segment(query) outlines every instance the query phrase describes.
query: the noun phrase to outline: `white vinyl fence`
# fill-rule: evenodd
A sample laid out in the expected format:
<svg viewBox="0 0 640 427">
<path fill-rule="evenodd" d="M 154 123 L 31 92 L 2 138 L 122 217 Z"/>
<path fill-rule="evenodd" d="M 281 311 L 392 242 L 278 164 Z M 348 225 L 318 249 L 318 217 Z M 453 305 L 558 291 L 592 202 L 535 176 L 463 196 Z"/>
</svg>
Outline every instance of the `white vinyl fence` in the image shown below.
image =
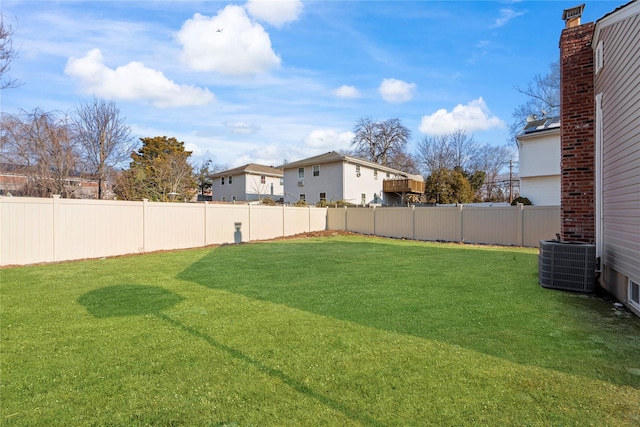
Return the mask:
<svg viewBox="0 0 640 427">
<path fill-rule="evenodd" d="M 474 207 L 466 206 L 444 207 L 305 208 L 285 206 L 239 205 L 110 201 L 65 199 L 55 196 L 49 199 L 37 198 L 0 197 L 0 266 L 39 263 L 198 247 L 216 244 L 233 243 L 261 240 L 319 230 L 345 230 L 380 236 L 421 240 L 462 242 L 537 247 L 540 240 L 553 239 L 560 229 L 560 207 L 511 206 L 505 207 Z"/>
<path fill-rule="evenodd" d="M 267 239 L 312 231 L 326 230 L 327 208 L 248 205 L 228 205 L 201 203 L 170 203 L 111 201 L 103 201 L 79 199 L 65 199 L 55 196 L 49 199 L 37 198 L 0 197 L 0 266 L 16 265 L 100 257 L 153 251 L 199 247 L 216 244 L 244 242 Z"/>
<path fill-rule="evenodd" d="M 521 206 L 482 207 L 459 205 L 461 206 L 431 207 L 384 207 L 362 208 L 328 208 L 327 229 L 344 230 L 379 236 L 420 240 L 490 244 L 516 246 L 538 247 L 540 240 L 553 239 L 560 230 L 560 206 Z"/>
</svg>

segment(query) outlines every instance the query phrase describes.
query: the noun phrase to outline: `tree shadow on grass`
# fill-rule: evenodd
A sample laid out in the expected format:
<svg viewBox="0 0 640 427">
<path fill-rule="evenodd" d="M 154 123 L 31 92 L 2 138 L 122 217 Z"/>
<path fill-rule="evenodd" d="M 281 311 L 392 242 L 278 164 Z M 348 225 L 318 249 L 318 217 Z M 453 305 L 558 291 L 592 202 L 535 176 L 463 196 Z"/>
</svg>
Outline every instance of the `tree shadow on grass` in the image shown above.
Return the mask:
<svg viewBox="0 0 640 427">
<path fill-rule="evenodd" d="M 97 289 L 89 292 L 83 295 L 78 299 L 78 303 L 86 308 L 89 313 L 97 318 L 102 318 L 132 316 L 155 314 L 172 307 L 184 300 L 183 297 L 163 288 L 154 286 L 130 285 L 115 285 Z"/>
<path fill-rule="evenodd" d="M 136 285 L 115 285 L 97 289 L 84 294 L 78 299 L 78 303 L 86 308 L 91 315 L 99 319 L 103 318 L 148 315 L 153 315 L 173 326 L 177 329 L 207 343 L 212 347 L 225 353 L 231 357 L 255 368 L 265 374 L 281 381 L 296 391 L 309 397 L 357 422 L 373 426 L 383 426 L 383 424 L 365 414 L 356 411 L 318 392 L 286 375 L 282 371 L 272 368 L 234 348 L 227 346 L 208 335 L 167 315 L 163 311 L 171 308 L 185 299 L 183 297 L 161 287 Z"/>
<path fill-rule="evenodd" d="M 634 343 L 621 344 L 614 350 L 607 341 L 619 341 L 619 336 L 602 330 L 600 324 L 610 322 L 597 312 L 600 302 L 565 294 L 551 294 L 537 284 L 537 255 L 513 250 L 439 247 L 419 247 L 381 241 L 337 241 L 318 244 L 302 243 L 263 244 L 221 247 L 213 250 L 179 274 L 179 278 L 213 289 L 224 290 L 252 298 L 284 305 L 297 309 L 386 331 L 401 333 L 456 345 L 513 362 L 590 377 L 619 384 L 640 387 L 640 378 L 620 372 L 611 361 L 633 364 Z M 638 325 L 627 322 L 619 327 L 628 330 L 627 335 L 640 332 Z M 592 339 L 598 333 L 605 342 Z M 402 255 L 389 257 L 391 250 Z"/>
</svg>

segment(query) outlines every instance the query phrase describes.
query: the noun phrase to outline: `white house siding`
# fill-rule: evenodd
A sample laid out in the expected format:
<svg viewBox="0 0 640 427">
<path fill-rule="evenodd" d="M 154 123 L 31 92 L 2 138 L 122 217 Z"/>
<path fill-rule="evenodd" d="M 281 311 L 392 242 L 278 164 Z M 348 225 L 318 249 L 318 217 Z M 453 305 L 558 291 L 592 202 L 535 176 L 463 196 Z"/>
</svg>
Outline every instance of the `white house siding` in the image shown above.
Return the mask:
<svg viewBox="0 0 640 427">
<path fill-rule="evenodd" d="M 561 198 L 560 195 L 560 189 L 561 181 L 560 176 L 537 176 L 535 177 L 520 177 L 520 193 L 523 197 L 527 197 L 535 206 L 559 206 Z"/>
<path fill-rule="evenodd" d="M 595 92 L 600 101 L 596 120 L 597 150 L 601 159 L 599 181 L 602 190 L 597 196 L 597 205 L 601 211 L 600 234 L 602 253 L 602 262 L 604 266 L 604 286 L 623 301 L 627 301 L 627 284 L 630 279 L 640 284 L 640 85 L 640 1 L 628 5 L 598 21 L 593 42 L 594 52 L 597 45 L 602 42 L 604 63 L 595 76 Z"/>
<path fill-rule="evenodd" d="M 360 175 L 357 174 L 357 165 L 352 163 L 344 163 L 344 175 L 345 195 L 344 199 L 351 203 L 358 204 L 362 204 L 362 194 L 365 194 L 364 204 L 377 203 L 389 203 L 384 199 L 383 188 L 383 182 L 386 177 L 386 172 L 363 165 L 360 165 Z M 376 180 L 374 170 L 378 170 Z"/>
<path fill-rule="evenodd" d="M 320 193 L 325 193 L 327 201 L 335 201 L 344 199 L 344 194 L 342 186 L 342 161 L 338 162 L 319 164 L 319 176 L 313 176 L 313 165 L 307 165 L 285 169 L 284 174 L 284 182 L 285 192 L 284 201 L 288 203 L 294 203 L 300 200 L 302 194 L 304 194 L 305 200 L 309 205 L 314 205 L 320 201 Z M 298 171 L 299 167 L 304 169 L 304 178 L 299 178 Z"/>
<path fill-rule="evenodd" d="M 560 136 L 559 130 L 540 133 L 538 137 L 534 134 L 526 138 L 520 136 L 519 161 L 519 177 L 554 175 L 560 175 L 561 171 L 561 159 Z"/>
<path fill-rule="evenodd" d="M 277 200 L 284 196 L 284 188 L 280 181 L 280 177 L 276 177 L 265 175 L 265 184 L 261 183 L 261 175 L 253 174 L 246 174 L 244 178 L 246 185 L 245 190 L 246 196 L 246 200 L 257 200 L 266 197 Z"/>
<path fill-rule="evenodd" d="M 545 206 L 560 206 L 561 170 L 561 153 L 559 128 L 519 137 L 519 164 L 520 194 L 530 199 L 534 205 Z"/>
<path fill-rule="evenodd" d="M 230 202 L 234 200 L 243 201 L 251 201 L 266 197 L 276 200 L 280 199 L 284 194 L 283 186 L 280 182 L 280 178 L 267 175 L 265 175 L 265 184 L 261 184 L 261 175 L 255 174 L 243 174 L 239 175 L 233 175 L 231 184 L 229 184 L 229 176 L 224 177 L 225 185 L 221 185 L 222 177 L 214 177 L 212 189 L 213 200 Z"/>
</svg>

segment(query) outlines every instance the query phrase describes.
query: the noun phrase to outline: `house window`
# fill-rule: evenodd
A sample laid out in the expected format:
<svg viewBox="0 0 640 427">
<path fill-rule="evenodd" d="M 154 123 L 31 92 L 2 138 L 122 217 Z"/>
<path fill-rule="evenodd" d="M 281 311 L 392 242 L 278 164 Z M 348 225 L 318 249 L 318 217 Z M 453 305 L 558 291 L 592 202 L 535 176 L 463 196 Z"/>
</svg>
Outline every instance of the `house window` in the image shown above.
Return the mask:
<svg viewBox="0 0 640 427">
<path fill-rule="evenodd" d="M 356 170 L 356 176 L 359 177 L 361 176 L 360 164 L 355 166 Z"/>
<path fill-rule="evenodd" d="M 300 179 L 304 178 L 304 167 L 300 167 L 299 169 L 298 167 L 298 178 Z"/>
<path fill-rule="evenodd" d="M 273 183 L 271 183 L 270 188 L 270 193 L 272 197 L 274 194 L 274 187 Z"/>
<path fill-rule="evenodd" d="M 228 179 L 228 184 L 231 185 L 232 183 L 232 176 L 229 176 Z"/>
<path fill-rule="evenodd" d="M 284 178 L 282 177 L 280 177 L 279 181 L 281 186 L 285 185 L 284 184 Z"/>
<path fill-rule="evenodd" d="M 221 177 L 221 185 L 225 185 L 225 178 L 223 177 Z"/>
<path fill-rule="evenodd" d="M 266 177 L 265 175 L 261 175 L 260 180 L 261 184 L 265 184 L 266 182 Z"/>
<path fill-rule="evenodd" d="M 223 203 L 224 202 L 226 202 L 226 198 L 224 195 L 222 198 Z"/>
<path fill-rule="evenodd" d="M 366 195 L 367 194 L 363 193 L 361 195 L 361 204 L 364 205 L 366 204 Z"/>
<path fill-rule="evenodd" d="M 629 288 L 628 293 L 629 297 L 628 298 L 631 305 L 640 310 L 640 283 L 637 283 L 631 280 L 629 280 Z"/>
<path fill-rule="evenodd" d="M 390 172 L 386 172 L 386 178 L 390 178 L 391 174 L 390 176 Z"/>
<path fill-rule="evenodd" d="M 232 200 L 234 203 L 237 199 L 236 198 L 236 196 L 232 196 Z"/>
<path fill-rule="evenodd" d="M 378 178 L 378 170 L 374 170 L 374 179 L 377 180 Z"/>
<path fill-rule="evenodd" d="M 306 195 L 304 194 L 300 194 L 299 199 L 299 200 L 304 201 L 306 200 Z"/>
<path fill-rule="evenodd" d="M 313 168 L 313 175 L 314 177 L 318 177 L 320 173 L 320 166 L 318 165 L 314 165 Z"/>
<path fill-rule="evenodd" d="M 320 200 L 322 201 L 326 201 L 326 193 L 322 192 L 319 195 Z"/>
</svg>

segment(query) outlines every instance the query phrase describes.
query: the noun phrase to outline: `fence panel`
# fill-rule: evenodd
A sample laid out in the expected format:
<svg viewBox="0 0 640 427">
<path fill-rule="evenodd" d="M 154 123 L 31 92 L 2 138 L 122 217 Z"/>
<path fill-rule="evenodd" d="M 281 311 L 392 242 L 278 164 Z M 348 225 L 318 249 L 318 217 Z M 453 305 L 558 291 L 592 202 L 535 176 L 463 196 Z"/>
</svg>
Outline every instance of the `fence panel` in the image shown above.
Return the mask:
<svg viewBox="0 0 640 427">
<path fill-rule="evenodd" d="M 521 236 L 519 224 L 521 219 L 521 210 L 519 206 L 510 206 L 506 207 L 465 207 L 462 212 L 462 230 L 463 242 L 468 243 L 477 243 L 507 245 L 521 245 Z"/>
<path fill-rule="evenodd" d="M 328 230 L 347 230 L 346 223 L 347 207 L 341 207 L 339 208 L 327 208 L 327 220 L 326 222 Z"/>
<path fill-rule="evenodd" d="M 21 198 L 0 198 L 0 265 L 20 265 L 52 261 L 54 256 L 53 199 Z"/>
<path fill-rule="evenodd" d="M 322 208 L 310 207 L 306 208 L 294 207 L 283 207 L 284 213 L 283 219 L 284 223 L 284 234 L 285 236 L 326 229 L 326 222 L 327 208 Z"/>
<path fill-rule="evenodd" d="M 144 248 L 143 233 L 143 202 L 122 202 L 79 199 L 54 199 L 54 206 L 58 204 L 56 224 L 55 261 L 100 257 L 143 252 Z"/>
<path fill-rule="evenodd" d="M 254 205 L 247 205 L 250 213 L 250 240 L 263 240 L 270 239 L 282 236 L 284 231 L 283 226 L 283 217 L 284 213 L 281 207 Z"/>
<path fill-rule="evenodd" d="M 539 247 L 539 240 L 548 240 L 556 238 L 556 233 L 560 233 L 561 227 L 561 211 L 559 206 L 523 206 L 523 230 L 522 245 L 530 247 Z"/>
<path fill-rule="evenodd" d="M 319 231 L 328 229 L 327 225 L 328 221 L 327 217 L 328 213 L 328 208 L 319 208 L 311 207 L 309 213 L 309 231 Z"/>
<path fill-rule="evenodd" d="M 375 208 L 374 212 L 375 218 L 375 235 L 387 237 L 413 239 L 413 208 L 407 207 L 402 207 L 400 208 Z"/>
<path fill-rule="evenodd" d="M 247 205 L 234 205 L 206 204 L 207 219 L 206 236 L 206 245 L 229 243 L 236 243 L 245 242 L 250 240 L 250 225 L 249 210 Z"/>
<path fill-rule="evenodd" d="M 374 208 L 350 208 L 346 210 L 346 224 L 347 230 L 359 233 L 372 235 L 375 233 L 374 220 Z"/>
<path fill-rule="evenodd" d="M 459 242 L 462 240 L 461 231 L 461 207 L 416 207 L 414 211 L 414 238 L 418 240 Z"/>
<path fill-rule="evenodd" d="M 144 202 L 144 221 L 145 251 L 150 251 L 199 247 L 205 245 L 205 209 L 203 204 Z"/>
</svg>

